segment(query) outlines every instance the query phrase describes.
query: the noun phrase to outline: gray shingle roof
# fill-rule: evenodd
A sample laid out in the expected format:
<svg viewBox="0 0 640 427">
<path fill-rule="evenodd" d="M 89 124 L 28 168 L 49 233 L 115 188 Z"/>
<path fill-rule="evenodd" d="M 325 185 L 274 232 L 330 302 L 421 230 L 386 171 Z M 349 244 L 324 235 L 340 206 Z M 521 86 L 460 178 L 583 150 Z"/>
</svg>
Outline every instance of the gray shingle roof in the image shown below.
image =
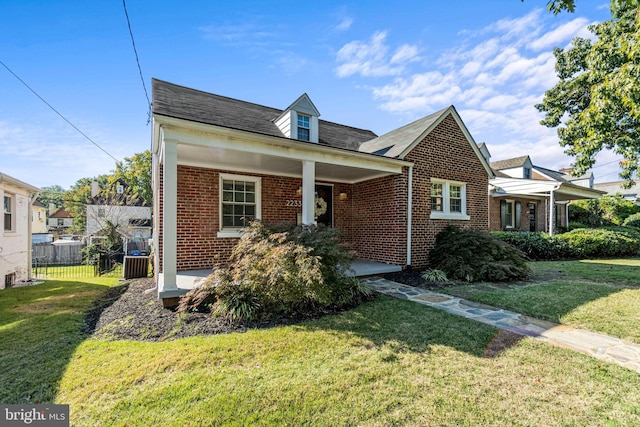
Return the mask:
<svg viewBox="0 0 640 427">
<path fill-rule="evenodd" d="M 520 167 L 524 165 L 529 157 L 530 156 L 527 155 L 514 158 L 497 161 L 490 164 L 491 168 L 495 171 L 514 168 Z"/>
<path fill-rule="evenodd" d="M 450 106 L 432 114 L 389 132 L 381 136 L 361 144 L 359 150 L 363 152 L 380 154 L 389 157 L 397 157 L 402 155 L 406 150 L 410 146 L 446 112 L 454 107 Z"/>
<path fill-rule="evenodd" d="M 193 89 L 156 79 L 152 79 L 153 100 L 152 104 L 153 114 L 192 121 L 207 124 L 277 137 L 285 137 L 276 125 L 273 121 L 285 111 Z M 360 129 L 331 122 L 319 120 L 319 144 L 356 151 L 361 143 L 375 138 L 376 134 L 369 130 Z"/>
<path fill-rule="evenodd" d="M 552 179 L 558 182 L 563 183 L 568 183 L 570 182 L 569 177 L 568 175 L 561 172 L 549 169 L 534 165 L 533 168 L 538 171 L 542 173 Z"/>
</svg>

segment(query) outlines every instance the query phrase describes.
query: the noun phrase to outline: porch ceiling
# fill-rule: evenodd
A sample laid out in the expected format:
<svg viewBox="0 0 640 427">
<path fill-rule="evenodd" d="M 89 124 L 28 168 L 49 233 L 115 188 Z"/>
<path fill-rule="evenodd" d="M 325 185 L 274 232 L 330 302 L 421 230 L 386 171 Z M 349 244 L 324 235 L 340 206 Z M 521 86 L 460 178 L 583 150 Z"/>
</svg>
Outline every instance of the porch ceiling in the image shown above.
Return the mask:
<svg viewBox="0 0 640 427">
<path fill-rule="evenodd" d="M 249 173 L 297 177 L 302 177 L 302 163 L 299 159 L 295 159 L 268 154 L 214 147 L 209 147 L 180 144 L 178 148 L 178 164 L 215 169 L 219 169 Z M 316 180 L 332 181 L 353 183 L 393 174 L 389 172 L 371 168 L 348 166 L 320 162 L 316 162 Z"/>
</svg>

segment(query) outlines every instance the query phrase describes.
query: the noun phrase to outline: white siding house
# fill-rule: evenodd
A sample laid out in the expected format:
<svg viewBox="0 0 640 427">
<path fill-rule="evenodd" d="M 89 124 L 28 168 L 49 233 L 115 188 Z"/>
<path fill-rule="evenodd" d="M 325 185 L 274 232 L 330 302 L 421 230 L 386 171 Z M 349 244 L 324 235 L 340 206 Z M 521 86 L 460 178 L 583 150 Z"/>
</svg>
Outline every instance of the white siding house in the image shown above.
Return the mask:
<svg viewBox="0 0 640 427">
<path fill-rule="evenodd" d="M 32 202 L 40 191 L 40 189 L 4 174 L 0 173 L 0 198 L 3 202 L 3 228 L 0 234 L 0 289 L 13 286 L 16 282 L 30 280 L 31 267 L 31 248 Z"/>
</svg>

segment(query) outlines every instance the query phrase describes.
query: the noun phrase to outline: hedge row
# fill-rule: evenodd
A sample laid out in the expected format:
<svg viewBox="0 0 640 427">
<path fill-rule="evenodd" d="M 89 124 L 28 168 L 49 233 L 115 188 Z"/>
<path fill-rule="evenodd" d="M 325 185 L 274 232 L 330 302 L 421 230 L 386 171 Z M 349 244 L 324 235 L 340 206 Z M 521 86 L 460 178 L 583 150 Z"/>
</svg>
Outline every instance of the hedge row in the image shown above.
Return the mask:
<svg viewBox="0 0 640 427">
<path fill-rule="evenodd" d="M 555 260 L 577 258 L 594 258 L 603 257 L 634 256 L 640 254 L 640 230 L 634 228 L 611 226 L 611 227 L 575 229 L 566 233 L 550 236 L 545 233 L 533 232 L 492 232 L 491 234 L 521 250 L 530 260 Z"/>
</svg>

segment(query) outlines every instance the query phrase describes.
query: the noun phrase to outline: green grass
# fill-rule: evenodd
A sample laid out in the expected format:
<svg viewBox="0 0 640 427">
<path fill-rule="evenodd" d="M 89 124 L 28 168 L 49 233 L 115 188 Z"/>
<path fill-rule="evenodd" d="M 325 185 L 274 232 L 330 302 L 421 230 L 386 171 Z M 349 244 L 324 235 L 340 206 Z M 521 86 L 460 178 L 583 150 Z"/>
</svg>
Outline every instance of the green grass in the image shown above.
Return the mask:
<svg viewBox="0 0 640 427">
<path fill-rule="evenodd" d="M 531 263 L 535 275 L 528 286 L 494 290 L 484 290 L 482 285 L 470 285 L 451 288 L 450 292 L 457 294 L 462 290 L 465 298 L 504 308 L 539 318 L 583 328 L 640 343 L 640 258 L 628 259 L 595 260 Z"/>
<path fill-rule="evenodd" d="M 88 280 L 62 281 L 49 281 L 39 285 L 7 289 L 0 291 L 0 368 L 0 402 L 5 403 L 52 402 L 55 398 L 59 381 L 78 345 L 86 338 L 81 332 L 85 312 L 90 304 L 107 289 L 118 281 L 113 278 L 92 278 Z"/>
<path fill-rule="evenodd" d="M 70 404 L 72 425 L 84 426 L 285 425 L 368 425 L 640 425 L 640 376 L 635 372 L 528 338 L 515 343 L 494 358 L 482 357 L 497 331 L 491 327 L 410 302 L 383 297 L 347 312 L 292 326 L 156 343 L 91 339 L 81 334 L 82 313 L 94 299 L 115 283 L 103 279 L 84 282 L 53 281 L 43 285 L 2 291 L 0 310 L 0 361 L 2 365 L 0 399 L 2 403 L 51 402 Z"/>
</svg>

